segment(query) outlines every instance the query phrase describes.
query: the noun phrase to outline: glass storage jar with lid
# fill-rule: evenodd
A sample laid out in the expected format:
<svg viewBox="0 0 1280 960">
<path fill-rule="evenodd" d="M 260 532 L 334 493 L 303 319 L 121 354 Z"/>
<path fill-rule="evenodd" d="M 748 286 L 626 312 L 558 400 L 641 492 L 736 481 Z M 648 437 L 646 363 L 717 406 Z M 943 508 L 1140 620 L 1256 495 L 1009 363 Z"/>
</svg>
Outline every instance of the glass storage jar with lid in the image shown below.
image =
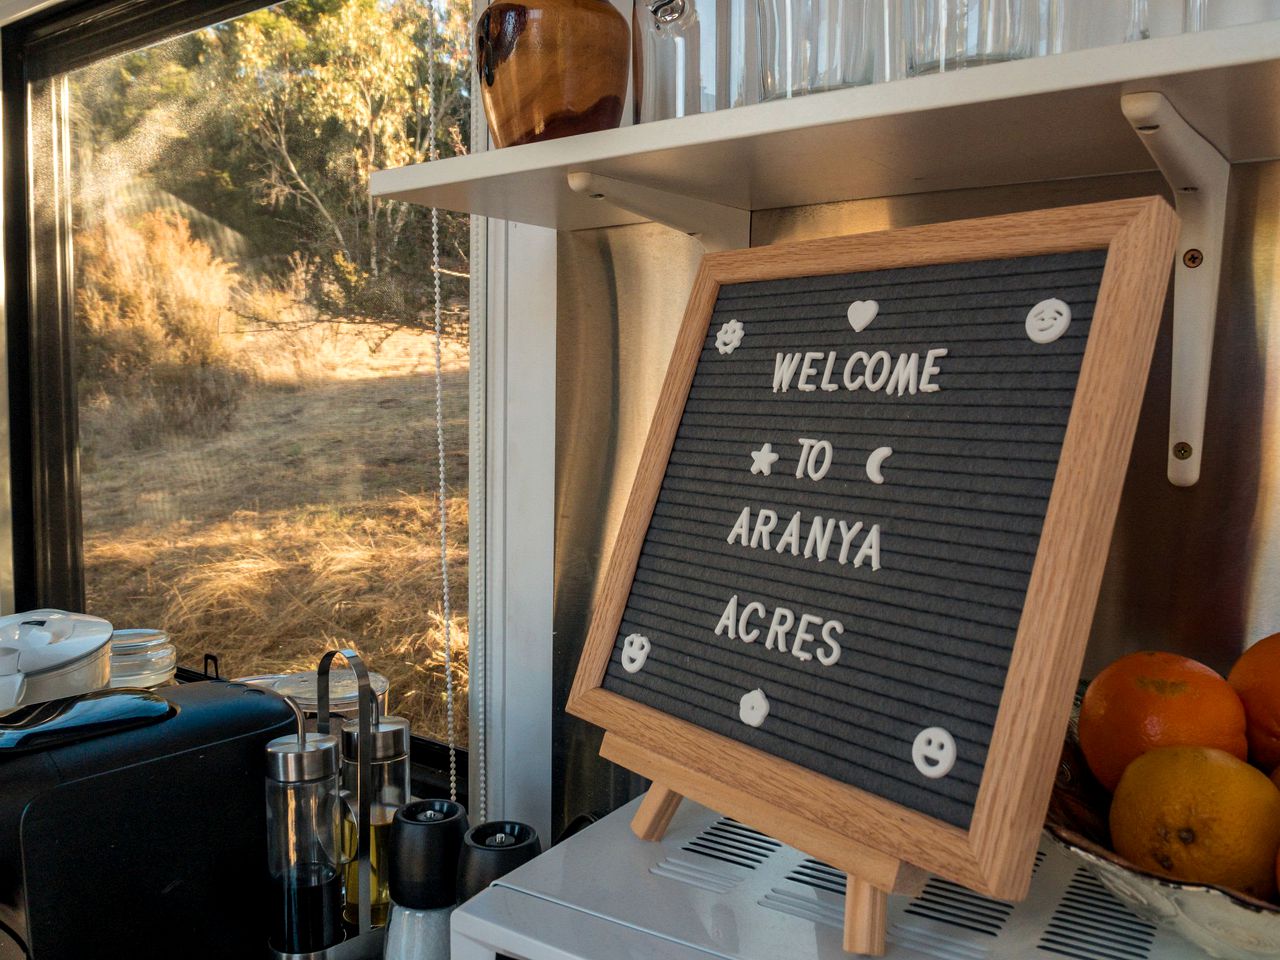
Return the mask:
<svg viewBox="0 0 1280 960">
<path fill-rule="evenodd" d="M 390 903 L 387 868 L 390 845 L 390 834 L 396 811 L 409 801 L 409 725 L 406 719 L 385 715 L 376 720 L 371 730 L 370 751 L 371 784 L 370 810 L 371 921 L 374 927 L 386 925 Z M 346 893 L 343 916 L 349 924 L 358 922 L 358 878 L 356 802 L 359 729 L 358 721 L 347 721 L 341 728 L 343 794 L 347 801 L 343 824 L 343 846 L 346 859 Z"/>
<path fill-rule="evenodd" d="M 113 630 L 110 643 L 111 671 L 109 686 L 113 688 L 138 688 L 151 689 L 172 683 L 176 672 L 176 650 L 170 641 L 169 635 L 163 630 L 147 628 Z"/>
</svg>

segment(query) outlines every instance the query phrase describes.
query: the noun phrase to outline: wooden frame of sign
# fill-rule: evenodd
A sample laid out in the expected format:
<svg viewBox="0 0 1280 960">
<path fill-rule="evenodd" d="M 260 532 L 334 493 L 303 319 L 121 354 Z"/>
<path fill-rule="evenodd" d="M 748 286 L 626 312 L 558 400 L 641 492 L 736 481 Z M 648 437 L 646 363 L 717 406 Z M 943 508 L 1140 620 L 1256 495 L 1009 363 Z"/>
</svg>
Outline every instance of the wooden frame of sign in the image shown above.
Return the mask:
<svg viewBox="0 0 1280 960">
<path fill-rule="evenodd" d="M 926 870 L 999 899 L 1024 898 L 1094 611 L 1162 308 L 1177 234 L 1177 218 L 1163 200 L 1152 197 L 1041 211 L 706 255 L 697 275 L 615 547 L 612 551 L 567 709 L 606 730 L 601 755 L 654 781 L 632 824 L 641 839 L 660 839 L 684 795 L 847 872 L 844 948 L 852 953 L 883 953 L 888 892 L 915 890 Z M 672 449 L 722 284 L 1102 249 L 1108 251 L 1079 377 L 969 829 L 965 830 L 608 691 L 602 687 Z"/>
</svg>

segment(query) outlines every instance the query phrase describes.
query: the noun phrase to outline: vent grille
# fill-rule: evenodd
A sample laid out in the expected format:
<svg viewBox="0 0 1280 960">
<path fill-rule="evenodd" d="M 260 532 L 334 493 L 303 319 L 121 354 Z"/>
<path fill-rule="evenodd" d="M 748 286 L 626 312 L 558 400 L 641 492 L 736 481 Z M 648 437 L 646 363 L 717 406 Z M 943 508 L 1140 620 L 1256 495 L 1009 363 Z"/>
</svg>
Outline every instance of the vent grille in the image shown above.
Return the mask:
<svg viewBox="0 0 1280 960">
<path fill-rule="evenodd" d="M 682 850 L 753 870 L 782 846 L 779 842 L 730 819 L 721 818 L 684 845 Z"/>
<path fill-rule="evenodd" d="M 1155 934 L 1155 926 L 1137 917 L 1084 868 L 1078 867 L 1048 925 L 1039 945 L 1044 951 L 1075 960 L 1146 960 L 1150 957 Z"/>
<path fill-rule="evenodd" d="M 720 894 L 728 893 L 750 874 L 748 870 L 721 862 L 703 862 L 696 863 L 673 857 L 669 857 L 650 868 L 650 872 L 654 875 L 674 880 L 705 890 Z"/>
<path fill-rule="evenodd" d="M 817 860 L 806 859 L 789 873 L 785 879 L 842 896 L 846 893 L 846 875 L 841 871 Z"/>
<path fill-rule="evenodd" d="M 956 884 L 937 878 L 928 881 L 922 894 L 905 908 L 904 913 L 945 923 L 968 930 L 994 937 L 999 934 L 1013 910 L 1013 905 L 974 893 Z"/>
<path fill-rule="evenodd" d="M 939 960 L 986 960 L 991 954 L 986 946 L 976 943 L 967 942 L 956 937 L 921 926 L 915 926 L 899 923 L 891 926 L 887 934 L 887 940 L 896 945 L 916 951 L 921 955 Z"/>
</svg>

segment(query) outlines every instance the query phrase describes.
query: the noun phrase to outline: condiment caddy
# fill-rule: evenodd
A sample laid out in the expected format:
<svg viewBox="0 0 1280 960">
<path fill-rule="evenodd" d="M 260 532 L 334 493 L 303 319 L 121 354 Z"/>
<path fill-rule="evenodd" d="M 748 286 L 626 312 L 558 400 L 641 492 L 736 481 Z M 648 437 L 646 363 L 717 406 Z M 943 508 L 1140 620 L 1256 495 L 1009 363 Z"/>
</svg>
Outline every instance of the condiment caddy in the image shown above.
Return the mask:
<svg viewBox="0 0 1280 960">
<path fill-rule="evenodd" d="M 268 743 L 268 856 L 278 918 L 269 949 L 272 960 L 360 960 L 381 957 L 386 930 L 374 924 L 373 828 L 375 731 L 392 724 L 377 721 L 369 674 L 358 654 L 351 650 L 326 652 L 318 664 L 318 733 L 308 734 L 301 710 L 293 703 L 298 732 Z M 342 730 L 344 746 L 354 745 L 354 763 L 339 780 L 339 738 L 331 733 L 329 672 L 334 657 L 341 655 L 357 676 L 358 714 L 354 731 Z M 354 915 L 350 933 L 342 926 L 344 871 L 349 882 L 355 880 Z M 354 838 L 354 858 L 342 840 Z M 386 733 L 385 740 L 398 742 L 398 734 Z M 407 783 L 401 788 L 407 800 Z"/>
</svg>

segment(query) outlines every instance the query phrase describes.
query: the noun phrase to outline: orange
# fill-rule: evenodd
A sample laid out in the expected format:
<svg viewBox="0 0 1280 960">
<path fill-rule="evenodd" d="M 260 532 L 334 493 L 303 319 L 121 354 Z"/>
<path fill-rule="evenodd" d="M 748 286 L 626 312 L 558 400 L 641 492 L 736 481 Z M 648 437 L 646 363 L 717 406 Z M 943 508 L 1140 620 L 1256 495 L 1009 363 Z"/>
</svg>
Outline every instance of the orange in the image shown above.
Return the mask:
<svg viewBox="0 0 1280 960">
<path fill-rule="evenodd" d="M 1133 761 L 1127 768 L 1114 795 L 1109 819 L 1115 852 L 1141 868 L 1182 881 L 1222 885 L 1266 900 L 1276 892 L 1276 862 L 1280 852 L 1280 790 L 1259 770 L 1221 750 L 1192 746 L 1156 748 Z"/>
<path fill-rule="evenodd" d="M 1260 640 L 1244 652 L 1230 672 L 1229 681 L 1243 701 L 1247 717 L 1249 750 L 1254 762 L 1267 769 L 1280 766 L 1280 632 Z"/>
<path fill-rule="evenodd" d="M 1083 698 L 1079 720 L 1079 740 L 1091 771 L 1108 790 L 1115 790 L 1128 763 L 1149 750 L 1162 746 L 1193 745 L 1219 748 L 1243 760 L 1247 755 L 1244 708 L 1230 685 L 1211 668 L 1188 658 L 1165 652 L 1142 652 L 1126 655 L 1108 666 L 1090 683 Z"/>
</svg>

